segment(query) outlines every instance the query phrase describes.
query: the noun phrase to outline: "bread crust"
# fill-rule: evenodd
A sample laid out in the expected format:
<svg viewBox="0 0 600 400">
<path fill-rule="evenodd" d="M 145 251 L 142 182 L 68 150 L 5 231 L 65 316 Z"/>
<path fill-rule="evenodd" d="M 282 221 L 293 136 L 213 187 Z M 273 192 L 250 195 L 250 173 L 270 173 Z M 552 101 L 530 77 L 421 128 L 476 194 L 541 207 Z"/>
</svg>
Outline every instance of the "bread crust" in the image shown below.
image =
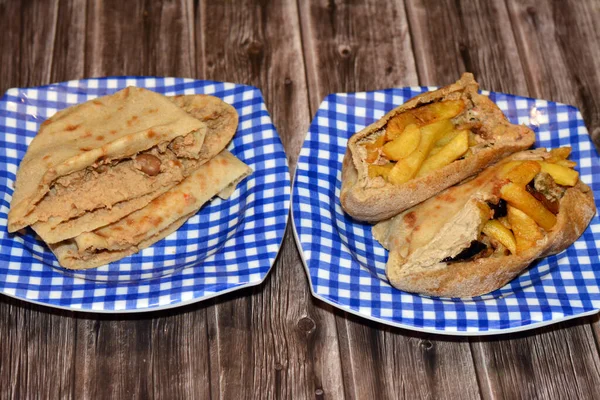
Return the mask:
<svg viewBox="0 0 600 400">
<path fill-rule="evenodd" d="M 390 252 L 390 256 L 386 268 L 386 272 L 392 286 L 404 291 L 439 297 L 473 297 L 488 293 L 501 287 L 513 279 L 537 259 L 563 251 L 581 236 L 595 214 L 596 210 L 592 190 L 580 180 L 577 185 L 568 189 L 561 200 L 556 224 L 543 240 L 538 241 L 536 246 L 521 254 L 498 257 L 482 258 L 466 262 L 447 263 L 444 267 L 432 270 L 410 271 L 404 271 L 394 252 Z"/>
<path fill-rule="evenodd" d="M 496 105 L 488 97 L 477 93 L 478 87 L 472 74 L 466 73 L 455 83 L 440 89 L 417 96 L 389 112 L 384 117 L 355 134 L 349 140 L 342 170 L 342 185 L 340 200 L 343 209 L 355 219 L 368 222 L 377 222 L 390 218 L 411 207 L 435 195 L 445 189 L 475 174 L 495 162 L 517 151 L 529 148 L 535 141 L 535 134 L 528 127 L 511 124 Z M 367 163 L 362 160 L 358 150 L 359 141 L 383 128 L 391 118 L 400 113 L 434 101 L 458 98 L 463 98 L 470 102 L 481 116 L 482 125 L 481 129 L 489 140 L 487 147 L 481 148 L 469 158 L 456 161 L 425 176 L 413 179 L 401 185 L 395 185 L 385 181 L 373 186 L 373 182 L 368 176 Z"/>
</svg>

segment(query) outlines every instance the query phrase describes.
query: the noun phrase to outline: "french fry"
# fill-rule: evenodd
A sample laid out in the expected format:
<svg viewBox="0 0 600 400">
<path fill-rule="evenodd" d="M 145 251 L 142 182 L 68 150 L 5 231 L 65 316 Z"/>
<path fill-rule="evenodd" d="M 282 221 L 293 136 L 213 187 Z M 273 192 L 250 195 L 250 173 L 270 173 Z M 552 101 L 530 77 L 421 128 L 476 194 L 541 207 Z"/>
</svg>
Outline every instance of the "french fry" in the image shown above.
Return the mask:
<svg viewBox="0 0 600 400">
<path fill-rule="evenodd" d="M 395 116 L 388 121 L 386 128 L 386 140 L 389 141 L 393 140 L 402 134 L 407 126 L 411 124 L 419 124 L 419 120 L 410 112 L 405 112 Z"/>
<path fill-rule="evenodd" d="M 469 129 L 469 145 L 470 147 L 475 146 L 480 143 L 477 140 L 477 135 L 471 131 Z"/>
<path fill-rule="evenodd" d="M 443 147 L 438 146 L 434 146 L 430 151 L 429 156 L 430 157 L 438 153 Z"/>
<path fill-rule="evenodd" d="M 526 161 L 512 168 L 508 173 L 506 177 L 512 182 L 518 185 L 525 186 L 534 179 L 537 174 L 541 171 L 541 167 L 539 163 L 535 161 Z"/>
<path fill-rule="evenodd" d="M 385 135 L 380 135 L 374 142 L 370 142 L 365 144 L 364 146 L 367 152 L 365 160 L 368 163 L 373 163 L 378 159 L 380 154 L 380 150 L 385 143 Z"/>
<path fill-rule="evenodd" d="M 465 108 L 465 104 L 463 100 L 446 100 L 448 101 L 436 102 L 421 106 L 411 111 L 411 114 L 414 116 L 424 124 L 428 124 L 439 121 L 453 118 L 462 112 Z"/>
<path fill-rule="evenodd" d="M 543 171 L 551 175 L 555 182 L 560 185 L 569 186 L 574 186 L 577 182 L 579 178 L 579 173 L 572 169 L 556 164 L 545 162 L 540 162 L 542 171 Z"/>
<path fill-rule="evenodd" d="M 437 169 L 444 167 L 462 156 L 469 148 L 468 141 L 468 131 L 462 131 L 439 151 L 435 154 L 428 157 L 423 163 L 416 176 L 423 176 Z"/>
<path fill-rule="evenodd" d="M 513 233 L 500 222 L 496 220 L 488 220 L 481 231 L 491 238 L 495 239 L 506 247 L 513 254 L 517 254 L 517 245 Z"/>
<path fill-rule="evenodd" d="M 368 165 L 368 172 L 369 178 L 374 178 L 380 176 L 381 176 L 387 179 L 387 177 L 394 165 L 393 163 L 386 163 L 388 164 L 380 165 Z"/>
<path fill-rule="evenodd" d="M 550 157 L 546 160 L 549 162 L 556 162 L 560 160 L 564 160 L 568 158 L 571 153 L 572 149 L 570 146 L 566 146 L 550 150 Z"/>
<path fill-rule="evenodd" d="M 538 224 L 543 228 L 548 231 L 556 224 L 556 216 L 543 206 L 543 204 L 536 199 L 523 187 L 513 183 L 509 183 L 500 188 L 500 197 L 506 201 L 510 205 L 519 209 L 529 216 Z"/>
<path fill-rule="evenodd" d="M 511 170 L 515 168 L 519 165 L 523 163 L 523 161 L 509 161 L 502 164 L 498 172 L 498 177 L 502 179 L 507 179 L 507 177 Z"/>
<path fill-rule="evenodd" d="M 571 168 L 571 169 L 577 166 L 577 164 L 575 161 L 567 160 L 560 160 L 555 162 L 556 165 L 559 165 L 567 168 Z"/>
<path fill-rule="evenodd" d="M 421 132 L 417 125 L 413 124 L 407 126 L 402 134 L 398 136 L 393 140 L 387 143 L 383 147 L 383 155 L 390 160 L 398 161 L 399 160 L 405 158 L 418 148 L 421 138 Z"/>
<path fill-rule="evenodd" d="M 437 139 L 446 132 L 453 128 L 452 123 L 447 119 L 420 127 L 421 139 L 416 150 L 407 157 L 397 162 L 388 175 L 388 180 L 392 183 L 398 185 L 402 184 L 413 178 L 417 173 L 423 162 L 428 155 Z"/>
<path fill-rule="evenodd" d="M 458 135 L 461 131 L 459 130 L 453 130 L 455 129 L 448 131 L 441 135 L 441 137 L 436 141 L 435 146 L 436 147 L 442 147 L 446 145 L 447 144 Z"/>
<path fill-rule="evenodd" d="M 517 208 L 507 205 L 507 217 L 516 240 L 517 253 L 521 253 L 529 248 L 533 247 L 537 241 L 543 238 L 543 234 L 536 222 L 530 217 L 522 211 Z"/>
<path fill-rule="evenodd" d="M 498 221 L 508 229 L 512 229 L 512 228 L 509 221 L 507 216 L 505 216 L 497 218 Z"/>
</svg>

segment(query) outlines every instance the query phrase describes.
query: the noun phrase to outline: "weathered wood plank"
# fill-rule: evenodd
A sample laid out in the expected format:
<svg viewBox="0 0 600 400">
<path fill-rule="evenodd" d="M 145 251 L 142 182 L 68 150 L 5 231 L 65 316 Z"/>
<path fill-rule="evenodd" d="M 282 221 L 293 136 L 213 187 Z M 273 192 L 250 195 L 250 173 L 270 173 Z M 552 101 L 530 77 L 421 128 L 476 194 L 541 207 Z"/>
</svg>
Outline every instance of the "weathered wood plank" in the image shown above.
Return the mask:
<svg viewBox="0 0 600 400">
<path fill-rule="evenodd" d="M 370 1 L 345 4 L 338 2 L 313 1 L 300 3 L 304 50 L 306 56 L 311 106 L 313 114 L 324 95 L 331 92 L 374 90 L 388 87 L 414 85 L 418 83 L 407 20 L 402 4 Z M 336 311 L 344 378 L 345 395 L 349 398 L 478 398 L 478 389 L 468 342 L 464 340 L 453 342 L 432 339 L 428 336 L 420 336 L 413 333 L 376 324 Z"/>
<path fill-rule="evenodd" d="M 84 77 L 85 60 L 86 26 L 86 14 L 88 5 L 85 0 L 75 0 L 71 1 L 59 1 L 58 6 L 58 13 L 59 17 L 56 29 L 56 34 L 52 54 L 53 54 L 51 71 L 50 82 L 57 82 L 66 80 L 79 79 Z"/>
<path fill-rule="evenodd" d="M 549 1 L 519 1 L 509 0 L 507 3 L 522 59 L 528 71 L 528 82 L 532 96 L 575 105 L 581 110 L 591 135 L 599 149 L 600 143 L 600 101 L 597 94 L 600 90 L 600 30 L 597 25 L 597 17 L 600 13 L 600 3 L 594 0 L 553 2 Z"/>
<path fill-rule="evenodd" d="M 88 6 L 87 25 L 86 74 L 91 76 L 130 75 L 189 76 L 194 69 L 195 45 L 193 41 L 193 29 L 191 17 L 192 8 L 187 0 L 141 2 L 126 1 L 93 2 Z"/>
<path fill-rule="evenodd" d="M 499 337 L 472 341 L 473 353 L 486 373 L 481 375 L 485 381 L 481 385 L 489 388 L 489 398 L 521 399 L 542 398 L 556 399 L 563 398 L 592 399 L 596 397 L 600 378 L 600 366 L 598 362 L 598 350 L 589 326 L 589 318 L 577 320 L 534 331 L 511 335 L 510 339 Z"/>
<path fill-rule="evenodd" d="M 325 95 L 332 92 L 373 90 L 391 87 L 417 84 L 416 70 L 411 47 L 410 36 L 403 5 L 399 2 L 384 2 L 372 1 L 347 3 L 331 0 L 333 1 L 319 1 L 299 2 L 303 43 L 309 87 L 311 111 L 314 113 Z"/>
<path fill-rule="evenodd" d="M 526 56 L 517 44 L 531 38 L 515 39 L 511 29 L 511 19 L 504 3 L 462 2 L 448 2 L 442 11 L 438 1 L 406 0 L 413 36 L 421 38 L 421 42 L 414 46 L 422 48 L 417 53 L 419 70 L 430 84 L 451 82 L 464 69 L 474 72 L 483 88 L 525 95 L 542 95 L 550 92 L 551 81 L 537 81 L 531 78 L 532 72 L 540 69 L 540 64 L 545 63 L 551 68 L 556 54 L 547 59 Z M 589 325 L 573 322 L 561 325 L 562 329 L 537 331 L 514 340 L 514 335 L 499 337 L 495 340 L 473 341 L 471 345 L 475 361 L 483 398 L 529 398 L 545 394 L 553 398 L 561 398 L 573 393 L 585 393 L 590 385 L 597 384 L 598 353 L 593 344 L 593 338 Z M 587 351 L 586 357 L 571 357 L 579 351 Z M 590 370 L 584 377 L 577 377 L 580 370 Z M 455 38 L 448 36 L 452 26 L 457 33 Z M 564 88 L 567 93 L 577 89 L 575 85 Z M 432 19 L 448 26 L 428 24 Z M 453 70 L 446 69 L 448 65 L 453 65 Z M 516 28 L 517 33 L 524 28 Z M 556 379 L 557 374 L 563 378 Z"/>
<path fill-rule="evenodd" d="M 474 72 L 477 80 L 483 88 L 523 95 L 527 95 L 527 88 L 515 41 L 510 26 L 510 21 L 504 4 L 500 2 L 438 0 L 405 0 L 421 84 L 428 85 L 443 85 L 453 82 L 465 71 Z"/>
<path fill-rule="evenodd" d="M 35 395 L 41 398 L 58 398 L 69 396 L 73 387 L 74 331 L 74 321 L 71 313 L 56 311 L 0 296 L 0 398 L 13 399 L 26 398 Z M 0 91 L 4 92 L 8 87 L 22 87 L 48 83 L 51 71 L 57 15 L 57 2 L 19 2 L 1 1 L 0 6 L 0 25 L 3 29 L 3 33 L 0 37 L 0 63 L 2 70 L 0 77 Z"/>
<path fill-rule="evenodd" d="M 324 394 L 331 398 L 343 398 L 337 341 L 333 316 L 328 312 L 313 306 L 303 269 L 289 228 L 275 266 L 267 280 L 261 287 L 220 298 L 214 309 L 209 310 L 208 325 L 211 348 L 211 369 L 213 393 L 220 393 L 221 398 L 308 398 Z M 294 166 L 310 120 L 306 95 L 306 84 L 296 3 L 292 1 L 264 1 L 259 3 L 245 2 L 202 2 L 198 7 L 196 25 L 203 28 L 196 31 L 198 73 L 204 78 L 256 85 L 262 92 L 270 114 L 283 142 L 291 167 Z"/>
<path fill-rule="evenodd" d="M 138 317 L 96 316 L 78 321 L 75 398 L 206 398 L 210 396 L 210 388 L 205 374 L 209 367 L 205 308 L 198 306 L 181 310 L 153 313 Z M 79 21 L 79 26 L 86 24 L 86 48 L 74 50 L 85 52 L 85 76 L 125 75 L 194 76 L 195 54 L 193 10 L 189 1 L 177 1 L 151 2 L 144 4 L 136 2 L 97 2 L 89 5 L 86 18 Z"/>
</svg>

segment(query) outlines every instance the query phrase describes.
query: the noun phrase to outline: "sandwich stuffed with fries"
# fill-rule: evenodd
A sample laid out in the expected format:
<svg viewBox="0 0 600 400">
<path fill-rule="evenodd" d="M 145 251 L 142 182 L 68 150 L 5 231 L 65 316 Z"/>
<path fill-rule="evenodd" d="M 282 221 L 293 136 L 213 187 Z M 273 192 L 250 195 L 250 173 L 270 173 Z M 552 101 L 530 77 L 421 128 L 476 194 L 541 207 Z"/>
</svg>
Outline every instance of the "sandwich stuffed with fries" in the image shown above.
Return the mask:
<svg viewBox="0 0 600 400">
<path fill-rule="evenodd" d="M 343 165 L 340 201 L 344 210 L 357 220 L 375 222 L 387 219 L 480 171 L 495 162 L 517 151 L 529 148 L 535 141 L 534 133 L 528 127 L 511 124 L 496 105 L 486 96 L 477 93 L 478 85 L 471 74 L 464 74 L 459 81 L 446 87 L 420 95 L 387 113 L 384 117 L 352 136 L 349 140 Z"/>
<path fill-rule="evenodd" d="M 478 87 L 470 73 L 454 84 L 413 98 L 350 138 L 343 165 L 340 201 L 344 210 L 355 219 L 374 223 L 373 236 L 389 251 L 386 273 L 390 283 L 400 290 L 427 295 L 449 297 L 470 297 L 485 294 L 501 287 L 514 278 L 536 259 L 563 251 L 585 231 L 596 211 L 592 190 L 580 180 L 573 161 L 568 160 L 571 148 L 525 150 L 535 142 L 534 133 L 526 127 L 511 124 L 491 99 L 477 93 Z"/>
<path fill-rule="evenodd" d="M 517 153 L 486 169 L 472 179 L 448 189 L 391 219 L 379 223 L 373 227 L 373 235 L 389 252 L 386 273 L 391 284 L 404 291 L 444 297 L 469 297 L 484 294 L 501 287 L 514 278 L 536 259 L 560 252 L 568 247 L 583 233 L 596 211 L 592 190 L 580 181 L 573 162 L 566 160 L 571 148 L 564 147 L 548 151 L 542 148 Z"/>
</svg>

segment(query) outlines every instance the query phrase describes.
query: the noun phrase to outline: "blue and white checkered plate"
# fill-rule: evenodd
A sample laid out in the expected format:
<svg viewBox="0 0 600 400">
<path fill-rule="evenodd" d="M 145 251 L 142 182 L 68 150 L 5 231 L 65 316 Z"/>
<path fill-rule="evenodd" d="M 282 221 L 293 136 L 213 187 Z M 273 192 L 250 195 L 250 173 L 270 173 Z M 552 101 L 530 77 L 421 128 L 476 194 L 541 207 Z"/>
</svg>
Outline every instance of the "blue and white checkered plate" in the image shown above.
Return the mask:
<svg viewBox="0 0 600 400">
<path fill-rule="evenodd" d="M 32 88 L 10 89 L 0 101 L 0 293 L 32 302 L 60 308 L 107 313 L 149 311 L 188 304 L 263 282 L 273 264 L 284 234 L 289 209 L 290 187 L 289 171 L 283 147 L 268 113 L 260 91 L 254 87 L 229 83 L 177 78 L 137 77 L 111 77 L 73 81 Z M 234 194 L 227 200 L 215 199 L 204 207 L 176 232 L 147 249 L 104 267 L 81 271 L 71 271 L 61 268 L 50 251 L 30 228 L 13 235 L 6 232 L 7 216 L 18 165 L 41 123 L 60 109 L 120 90 L 127 86 L 144 87 L 166 95 L 187 94 L 209 94 L 220 98 L 235 107 L 239 115 L 238 131 L 228 149 L 253 169 L 253 174 L 240 183 Z"/>
<path fill-rule="evenodd" d="M 597 215 L 579 240 L 564 252 L 537 262 L 512 282 L 488 295 L 466 299 L 435 298 L 406 293 L 391 287 L 385 276 L 386 251 L 371 235 L 371 225 L 357 222 L 343 213 L 339 202 L 342 162 L 349 136 L 380 118 L 388 111 L 412 97 L 435 88 L 415 87 L 368 92 L 329 95 L 320 106 L 312 123 L 300 154 L 294 185 L 292 211 L 297 238 L 314 296 L 345 311 L 386 324 L 413 330 L 455 335 L 478 335 L 504 333 L 524 330 L 594 313 L 600 309 L 600 262 L 598 251 L 600 240 L 600 222 Z M 598 208 L 600 204 L 600 166 L 596 149 L 590 140 L 579 110 L 568 105 L 499 93 L 486 93 L 499 106 L 513 123 L 526 124 L 537 133 L 536 147 L 573 146 L 572 159 L 578 163 L 581 179 L 592 187 Z"/>
</svg>

